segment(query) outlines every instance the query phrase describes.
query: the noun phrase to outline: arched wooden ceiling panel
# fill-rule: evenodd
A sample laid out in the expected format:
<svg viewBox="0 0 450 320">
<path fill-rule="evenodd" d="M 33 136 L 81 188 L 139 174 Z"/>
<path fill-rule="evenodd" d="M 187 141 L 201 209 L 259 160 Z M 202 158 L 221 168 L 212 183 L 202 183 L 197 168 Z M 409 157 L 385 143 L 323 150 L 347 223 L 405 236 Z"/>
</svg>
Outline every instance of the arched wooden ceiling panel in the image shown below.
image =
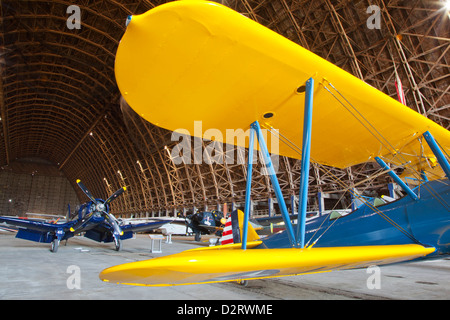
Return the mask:
<svg viewBox="0 0 450 320">
<path fill-rule="evenodd" d="M 177 142 L 172 140 L 171 132 L 154 126 L 120 107 L 119 95 L 114 76 L 114 60 L 116 49 L 125 29 L 125 18 L 131 14 L 140 14 L 166 1 L 95 1 L 81 0 L 77 1 L 5 0 L 1 2 L 0 91 L 0 165 L 5 166 L 16 158 L 41 157 L 59 166 L 76 188 L 75 179 L 81 179 L 96 196 L 107 197 L 125 183 L 129 190 L 113 204 L 116 212 L 124 214 L 170 211 L 243 201 L 246 169 L 242 163 L 246 156 L 245 150 L 234 148 L 235 163 L 174 164 L 170 154 Z M 443 9 L 443 1 L 411 0 L 344 0 L 262 0 L 223 0 L 222 3 L 272 29 L 348 71 L 391 96 L 396 97 L 395 76 L 396 71 L 404 85 L 408 106 L 448 128 L 450 124 L 450 95 L 449 88 L 450 30 L 449 13 Z M 360 181 L 377 169 L 370 165 L 364 165 L 346 170 L 311 168 L 312 195 L 319 191 L 338 190 L 334 176 L 346 181 L 355 180 Z M 296 160 L 284 158 L 279 160 L 281 188 L 286 195 L 297 195 L 300 166 Z M 273 195 L 267 176 L 254 175 L 254 200 L 264 200 Z M 81 29 L 70 29 L 66 23 L 71 13 L 66 12 L 70 5 L 78 5 L 81 15 Z M 371 4 L 380 10 L 380 28 L 368 29 L 367 22 L 372 14 L 367 11 Z M 365 184 L 378 189 L 385 178 Z M 209 142 L 203 141 L 200 145 L 202 153 Z M 79 199 L 86 199 L 80 191 Z"/>
</svg>

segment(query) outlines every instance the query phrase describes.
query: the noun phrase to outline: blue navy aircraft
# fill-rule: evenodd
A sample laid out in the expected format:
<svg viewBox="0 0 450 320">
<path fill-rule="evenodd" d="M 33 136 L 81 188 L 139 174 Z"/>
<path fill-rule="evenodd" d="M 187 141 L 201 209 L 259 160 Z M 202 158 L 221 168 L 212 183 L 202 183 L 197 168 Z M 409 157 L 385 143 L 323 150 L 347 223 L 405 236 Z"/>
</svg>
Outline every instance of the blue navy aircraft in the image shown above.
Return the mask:
<svg viewBox="0 0 450 320">
<path fill-rule="evenodd" d="M 91 201 L 81 205 L 78 211 L 78 217 L 70 221 L 63 223 L 52 223 L 28 219 L 0 216 L 0 222 L 19 227 L 16 237 L 27 240 L 44 243 L 51 243 L 51 252 L 57 252 L 61 240 L 66 240 L 78 234 L 83 233 L 85 237 L 100 242 L 114 242 L 116 251 L 121 250 L 122 244 L 122 240 L 132 238 L 135 232 L 148 231 L 159 227 L 169 222 L 165 221 L 148 222 L 136 224 L 120 225 L 116 218 L 111 214 L 109 204 L 125 191 L 127 187 L 122 187 L 109 197 L 106 201 L 98 198 L 94 198 L 90 192 L 80 180 L 77 180 L 77 184 Z"/>
<path fill-rule="evenodd" d="M 226 221 L 223 213 L 219 211 L 214 210 L 210 212 L 198 212 L 185 216 L 186 229 L 191 228 L 191 229 L 195 235 L 195 241 L 201 241 L 201 234 L 208 234 L 215 233 L 220 236 L 223 230 L 223 227 Z"/>
</svg>

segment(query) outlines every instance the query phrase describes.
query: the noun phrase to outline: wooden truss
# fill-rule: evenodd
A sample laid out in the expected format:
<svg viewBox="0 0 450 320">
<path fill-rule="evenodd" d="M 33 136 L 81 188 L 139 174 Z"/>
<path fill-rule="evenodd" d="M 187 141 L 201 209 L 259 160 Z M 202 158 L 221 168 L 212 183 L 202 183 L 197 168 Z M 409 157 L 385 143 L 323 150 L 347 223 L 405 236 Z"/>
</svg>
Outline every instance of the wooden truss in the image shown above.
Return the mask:
<svg viewBox="0 0 450 320">
<path fill-rule="evenodd" d="M 117 215 L 172 215 L 194 209 L 217 208 L 225 203 L 239 205 L 244 199 L 246 170 L 245 166 L 246 150 L 234 147 L 235 162 L 174 165 L 170 152 L 175 144 L 171 139 L 171 133 L 134 117 L 119 107 L 119 95 L 114 76 L 114 58 L 118 43 L 125 29 L 127 15 L 145 12 L 164 1 L 77 1 L 81 14 L 81 29 L 68 29 L 66 10 L 74 1 L 4 0 L 1 4 L 0 89 L 0 164 L 4 167 L 21 158 L 34 157 L 43 158 L 55 164 L 75 186 L 75 179 L 82 179 L 95 194 L 107 196 L 124 184 L 130 190 L 112 205 Z M 332 0 L 260 0 L 224 0 L 222 3 L 257 21 L 321 56 L 396 99 L 396 74 L 402 82 L 408 106 L 445 127 L 450 128 L 449 56 L 450 44 L 450 14 L 443 9 L 443 1 L 407 0 L 340 1 Z M 366 178 L 379 170 L 377 165 L 365 164 L 344 170 L 313 165 L 310 174 L 310 209 L 317 208 L 317 193 L 346 193 L 340 181 L 359 189 L 382 192 L 388 179 L 382 175 L 372 179 Z M 280 158 L 278 176 L 283 193 L 287 196 L 298 196 L 300 166 L 296 159 Z M 274 198 L 267 175 L 253 175 L 253 196 L 254 203 L 265 203 Z M 370 5 L 378 6 L 380 14 L 380 28 L 368 29 L 367 22 L 371 14 L 366 11 Z M 192 143 L 204 151 L 211 142 Z M 224 157 L 223 151 L 217 150 L 216 157 Z M 255 170 L 260 171 L 262 167 L 258 163 Z"/>
</svg>

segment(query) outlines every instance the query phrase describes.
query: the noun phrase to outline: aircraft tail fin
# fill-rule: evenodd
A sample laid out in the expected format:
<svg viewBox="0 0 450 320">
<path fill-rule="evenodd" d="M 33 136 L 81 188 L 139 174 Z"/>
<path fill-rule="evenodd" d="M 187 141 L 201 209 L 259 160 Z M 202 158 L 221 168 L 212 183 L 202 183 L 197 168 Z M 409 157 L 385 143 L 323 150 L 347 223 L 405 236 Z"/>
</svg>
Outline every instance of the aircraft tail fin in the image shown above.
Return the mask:
<svg viewBox="0 0 450 320">
<path fill-rule="evenodd" d="M 228 218 L 224 228 L 222 237 L 220 241 L 222 245 L 229 244 L 241 243 L 242 239 L 244 219 L 244 213 L 240 210 L 234 210 Z M 249 242 L 259 240 L 260 238 L 251 224 L 250 222 L 248 226 L 247 241 Z"/>
</svg>

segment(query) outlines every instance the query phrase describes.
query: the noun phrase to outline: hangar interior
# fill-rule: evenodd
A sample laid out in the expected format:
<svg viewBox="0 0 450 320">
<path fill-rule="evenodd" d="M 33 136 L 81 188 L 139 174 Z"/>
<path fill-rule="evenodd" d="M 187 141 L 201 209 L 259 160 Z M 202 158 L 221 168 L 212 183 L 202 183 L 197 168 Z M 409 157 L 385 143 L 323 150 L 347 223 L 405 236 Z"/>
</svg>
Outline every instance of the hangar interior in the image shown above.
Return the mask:
<svg viewBox="0 0 450 320">
<path fill-rule="evenodd" d="M 117 47 L 126 27 L 126 16 L 140 14 L 166 1 L 135 0 L 79 1 L 2 0 L 1 4 L 0 91 L 0 211 L 2 215 L 23 215 L 30 212 L 66 215 L 67 203 L 74 204 L 88 200 L 75 183 L 80 178 L 96 197 L 106 198 L 122 186 L 127 186 L 127 192 L 112 204 L 112 211 L 118 217 L 169 216 L 198 209 L 220 209 L 224 203 L 238 207 L 244 203 L 246 171 L 245 159 L 246 149 L 231 147 L 236 161 L 206 164 L 173 164 L 170 153 L 177 141 L 173 141 L 171 132 L 145 121 L 128 108 L 120 104 L 120 93 L 115 82 L 114 63 Z M 447 129 L 450 125 L 450 53 L 450 6 L 448 1 L 410 0 L 320 0 L 316 1 L 298 0 L 225 0 L 220 2 L 284 36 L 349 72 L 397 100 L 396 78 L 401 79 L 408 106 Z M 336 177 L 349 186 L 357 184 L 360 192 L 387 193 L 388 175 L 382 175 L 372 179 L 366 178 L 380 170 L 377 164 L 368 163 L 342 170 L 312 164 L 310 171 L 309 210 L 317 210 L 319 203 L 318 194 L 341 194 L 343 190 Z M 298 196 L 301 161 L 280 156 L 278 177 L 284 196 Z M 275 198 L 268 176 L 254 174 L 252 199 L 254 204 L 253 214 L 267 214 Z M 351 204 L 348 197 L 339 200 L 327 195 L 325 204 L 328 210 L 336 206 L 347 207 Z M 80 29 L 74 25 L 72 4 L 80 9 Z M 203 140 L 196 144 L 203 149 L 211 142 Z M 261 170 L 260 162 L 255 170 Z"/>
</svg>

